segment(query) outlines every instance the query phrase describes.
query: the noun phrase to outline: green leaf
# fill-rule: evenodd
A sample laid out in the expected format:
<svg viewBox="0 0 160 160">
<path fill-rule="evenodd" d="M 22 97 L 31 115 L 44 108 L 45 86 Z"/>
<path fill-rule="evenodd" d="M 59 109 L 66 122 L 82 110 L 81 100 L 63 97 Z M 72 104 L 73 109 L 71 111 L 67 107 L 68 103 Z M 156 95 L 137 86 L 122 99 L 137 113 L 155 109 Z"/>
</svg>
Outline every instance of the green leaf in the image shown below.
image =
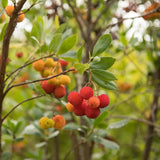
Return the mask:
<svg viewBox="0 0 160 160">
<path fill-rule="evenodd" d="M 62 34 L 58 33 L 59 34 L 55 34 L 51 41 L 49 45 L 49 53 L 56 52 L 59 45 L 61 41 Z"/>
<path fill-rule="evenodd" d="M 81 74 L 83 74 L 85 70 L 89 68 L 89 64 L 85 63 L 87 64 L 76 63 L 73 65 L 76 70 Z"/>
<path fill-rule="evenodd" d="M 96 136 L 95 135 L 93 140 L 97 143 L 98 143 L 102 144 L 104 147 L 114 150 L 119 150 L 120 149 L 118 144 L 112 141 L 110 141 L 106 139 Z"/>
<path fill-rule="evenodd" d="M 4 37 L 6 29 L 8 25 L 8 23 L 6 23 L 3 27 L 1 31 L 0 37 L 0 41 L 2 41 Z"/>
<path fill-rule="evenodd" d="M 92 74 L 100 79 L 105 81 L 109 81 L 116 80 L 116 77 L 111 73 L 107 71 L 100 69 L 92 69 L 91 72 L 92 70 Z"/>
<path fill-rule="evenodd" d="M 67 28 L 67 24 L 65 23 L 61 25 L 60 26 L 56 31 L 55 33 L 63 33 L 66 28 Z"/>
<path fill-rule="evenodd" d="M 116 90 L 117 90 L 117 87 L 115 83 L 111 81 L 104 81 L 100 79 L 94 75 L 92 75 L 92 80 L 94 81 L 100 86 L 105 89 Z"/>
<path fill-rule="evenodd" d="M 109 46 L 112 40 L 111 35 L 109 34 L 104 34 L 106 35 L 102 35 L 98 40 L 95 45 L 93 49 L 93 55 L 94 57 L 100 54 L 106 50 Z"/>
<path fill-rule="evenodd" d="M 65 126 L 63 129 L 66 130 L 78 130 L 80 128 L 77 124 L 73 123 L 69 123 L 66 125 Z"/>
<path fill-rule="evenodd" d="M 128 124 L 128 123 L 130 119 L 126 119 L 124 120 L 123 120 L 109 124 L 110 125 L 106 128 L 109 129 L 115 129 L 120 128 Z"/>
<path fill-rule="evenodd" d="M 105 70 L 109 68 L 114 64 L 115 60 L 114 58 L 110 57 L 102 57 L 101 56 L 100 61 L 94 61 L 90 63 L 90 68 L 93 69 L 101 69 Z"/>
<path fill-rule="evenodd" d="M 108 115 L 108 111 L 104 111 L 101 115 L 96 118 L 93 125 L 94 125 L 94 127 L 98 126 L 101 122 L 105 120 Z"/>
<path fill-rule="evenodd" d="M 4 160 L 10 160 L 12 156 L 12 153 L 10 152 L 2 152 L 1 159 Z"/>
<path fill-rule="evenodd" d="M 73 49 L 73 47 L 76 43 L 77 39 L 77 35 L 73 35 L 69 37 L 64 40 L 61 45 L 58 51 L 57 55 L 60 55 L 65 53 L 71 49 L 72 47 Z"/>
<path fill-rule="evenodd" d="M 45 142 L 41 142 L 37 144 L 34 146 L 37 148 L 45 147 L 44 146 L 48 144 Z"/>
<path fill-rule="evenodd" d="M 128 43 L 126 39 L 125 35 L 121 35 L 120 38 L 120 40 L 124 46 L 127 46 Z"/>
<path fill-rule="evenodd" d="M 77 57 L 79 64 L 81 61 L 82 53 L 83 47 L 84 46 L 81 46 L 78 51 L 76 57 Z"/>
<path fill-rule="evenodd" d="M 77 61 L 76 56 L 76 51 L 69 51 L 64 54 L 60 55 L 60 57 L 69 62 L 73 62 Z"/>
<path fill-rule="evenodd" d="M 15 134 L 19 131 L 21 127 L 23 122 L 21 121 L 17 122 L 17 123 L 13 131 L 14 135 Z"/>
<path fill-rule="evenodd" d="M 8 0 L 1 0 L 1 5 L 2 3 L 3 8 L 7 8 L 6 7 L 8 4 Z"/>
<path fill-rule="evenodd" d="M 50 139 L 55 137 L 59 135 L 60 132 L 58 130 L 54 132 L 50 135 L 49 136 L 48 138 Z"/>
</svg>

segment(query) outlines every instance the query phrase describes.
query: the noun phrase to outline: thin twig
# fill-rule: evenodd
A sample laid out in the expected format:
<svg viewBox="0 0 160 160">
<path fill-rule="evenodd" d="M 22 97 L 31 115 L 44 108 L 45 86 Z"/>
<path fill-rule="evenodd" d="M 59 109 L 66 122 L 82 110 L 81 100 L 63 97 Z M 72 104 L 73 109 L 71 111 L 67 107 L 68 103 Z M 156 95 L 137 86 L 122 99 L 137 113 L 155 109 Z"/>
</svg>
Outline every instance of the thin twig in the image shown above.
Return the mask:
<svg viewBox="0 0 160 160">
<path fill-rule="evenodd" d="M 41 95 L 27 99 L 24 100 L 19 103 L 15 106 L 2 118 L 2 122 L 14 111 L 17 107 L 26 102 L 39 98 L 44 96 L 46 95 Z"/>
<path fill-rule="evenodd" d="M 4 95 L 5 96 L 8 92 L 9 90 L 15 87 L 22 86 L 23 85 L 30 84 L 42 81 L 51 79 L 60 75 L 67 73 L 71 71 L 75 71 L 75 69 L 71 69 L 67 70 L 53 76 L 47 77 L 48 78 L 43 78 L 31 81 L 24 82 L 12 85 L 12 86 L 5 90 Z"/>
<path fill-rule="evenodd" d="M 11 72 L 5 80 L 5 82 L 16 72 L 19 70 L 20 70 L 25 67 L 35 62 L 35 61 L 39 61 L 38 60 L 46 58 L 51 57 L 56 54 L 51 54 L 43 57 L 41 57 L 30 62 L 23 65 L 12 72 Z"/>
<path fill-rule="evenodd" d="M 143 123 L 147 124 L 148 125 L 153 126 L 159 129 L 160 129 L 160 125 L 155 125 L 157 124 L 153 123 L 152 122 L 147 120 L 134 117 L 125 116 L 123 115 L 115 115 L 107 117 L 107 119 L 120 118 L 125 119 L 129 119 Z"/>
</svg>

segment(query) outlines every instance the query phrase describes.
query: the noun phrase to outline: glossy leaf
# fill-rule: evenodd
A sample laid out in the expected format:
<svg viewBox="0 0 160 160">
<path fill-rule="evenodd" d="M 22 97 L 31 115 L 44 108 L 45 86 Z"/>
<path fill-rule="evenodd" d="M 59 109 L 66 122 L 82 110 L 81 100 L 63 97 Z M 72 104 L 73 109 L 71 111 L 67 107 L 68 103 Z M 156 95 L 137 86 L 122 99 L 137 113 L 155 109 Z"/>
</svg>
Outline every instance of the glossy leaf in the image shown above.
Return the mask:
<svg viewBox="0 0 160 160">
<path fill-rule="evenodd" d="M 101 122 L 105 120 L 108 115 L 108 111 L 105 111 L 99 115 L 95 120 L 94 123 L 94 127 L 98 126 Z"/>
<path fill-rule="evenodd" d="M 61 40 L 62 34 L 58 33 L 59 34 L 55 34 L 51 41 L 49 45 L 49 53 L 56 52 Z"/>
<path fill-rule="evenodd" d="M 100 79 L 106 81 L 111 81 L 116 80 L 116 77 L 111 73 L 107 71 L 100 69 L 93 69 L 91 70 L 93 75 L 94 75 Z"/>
<path fill-rule="evenodd" d="M 98 40 L 95 45 L 93 49 L 93 57 L 94 57 L 101 54 L 102 53 L 108 48 L 112 40 L 111 35 L 109 34 L 104 34 L 106 35 L 102 35 Z"/>
<path fill-rule="evenodd" d="M 58 51 L 57 55 L 60 55 L 65 53 L 71 49 L 72 47 L 73 49 L 73 47 L 76 43 L 77 39 L 77 35 L 73 35 L 69 37 L 64 40 L 61 45 Z"/>
<path fill-rule="evenodd" d="M 6 29 L 8 25 L 8 23 L 6 23 L 3 27 L 0 34 L 0 41 L 2 41 L 4 37 Z"/>
<path fill-rule="evenodd" d="M 114 64 L 115 60 L 114 58 L 110 57 L 102 57 L 101 56 L 100 61 L 94 61 L 90 63 L 90 68 L 93 69 L 101 69 L 105 70 L 109 68 Z"/>
<path fill-rule="evenodd" d="M 94 81 L 100 86 L 105 89 L 116 90 L 117 90 L 117 87 L 115 83 L 111 81 L 104 81 L 100 79 L 94 75 L 92 75 L 92 80 Z"/>
<path fill-rule="evenodd" d="M 65 125 L 66 126 L 62 129 L 67 130 L 78 130 L 76 129 L 80 128 L 77 124 L 73 123 L 67 123 L 69 124 Z"/>
<path fill-rule="evenodd" d="M 78 51 L 76 56 L 78 60 L 78 62 L 82 62 L 81 61 L 82 54 L 83 46 L 81 46 Z"/>
<path fill-rule="evenodd" d="M 73 65 L 76 70 L 81 74 L 83 74 L 85 70 L 89 68 L 89 64 L 88 64 L 74 63 L 76 64 Z"/>
<path fill-rule="evenodd" d="M 8 4 L 8 0 L 1 0 L 1 5 L 2 3 L 3 8 L 7 8 L 6 7 Z"/>
</svg>

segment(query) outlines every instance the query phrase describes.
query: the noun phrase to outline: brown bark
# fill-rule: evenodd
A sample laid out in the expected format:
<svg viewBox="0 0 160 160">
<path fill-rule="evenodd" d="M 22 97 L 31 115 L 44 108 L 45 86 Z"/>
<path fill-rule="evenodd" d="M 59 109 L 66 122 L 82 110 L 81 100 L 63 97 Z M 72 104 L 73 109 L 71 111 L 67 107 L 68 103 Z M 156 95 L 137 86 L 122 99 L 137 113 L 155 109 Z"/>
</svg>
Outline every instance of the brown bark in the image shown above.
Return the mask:
<svg viewBox="0 0 160 160">
<path fill-rule="evenodd" d="M 157 70 L 154 77 L 155 80 L 154 83 L 155 90 L 154 91 L 153 101 L 151 107 L 151 115 L 149 121 L 152 123 L 156 123 L 156 117 L 158 109 L 158 104 L 160 89 L 159 78 L 160 80 L 160 70 Z M 148 160 L 150 155 L 151 150 L 152 142 L 153 139 L 155 126 L 152 125 L 148 125 L 148 128 L 146 137 L 145 148 L 143 154 L 142 160 Z"/>
<path fill-rule="evenodd" d="M 2 120 L 2 113 L 3 105 L 4 93 L 3 95 L 5 84 L 5 79 L 4 81 L 6 70 L 6 62 L 8 57 L 9 49 L 10 40 L 15 28 L 17 24 L 17 22 L 18 14 L 21 9 L 26 1 L 27 0 L 21 0 L 17 5 L 14 11 L 12 16 L 11 17 L 7 27 L 6 30 L 3 41 L 2 52 L 1 56 L 0 71 L 0 160 L 1 160 L 1 155 L 2 151 L 1 144 L 1 136 L 2 132 L 1 134 Z"/>
</svg>

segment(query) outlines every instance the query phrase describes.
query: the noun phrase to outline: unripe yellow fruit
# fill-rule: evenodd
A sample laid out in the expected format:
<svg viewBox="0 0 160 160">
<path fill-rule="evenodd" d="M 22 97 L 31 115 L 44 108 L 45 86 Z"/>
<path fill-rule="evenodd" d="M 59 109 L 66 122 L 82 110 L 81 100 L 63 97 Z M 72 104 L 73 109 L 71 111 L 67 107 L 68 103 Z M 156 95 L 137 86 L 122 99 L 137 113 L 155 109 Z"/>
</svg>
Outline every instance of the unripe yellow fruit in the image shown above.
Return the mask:
<svg viewBox="0 0 160 160">
<path fill-rule="evenodd" d="M 55 123 L 52 119 L 48 119 L 46 122 L 46 127 L 49 128 L 53 127 Z"/>
<path fill-rule="evenodd" d="M 53 59 L 51 58 L 47 58 L 45 61 L 45 67 L 47 67 L 51 68 L 52 66 L 52 69 L 55 65 L 55 63 Z"/>
<path fill-rule="evenodd" d="M 41 72 L 41 76 L 44 77 L 49 77 L 47 76 L 51 75 L 51 70 L 49 69 L 45 69 Z"/>
<path fill-rule="evenodd" d="M 66 75 L 62 75 L 58 76 L 58 78 L 60 82 L 60 84 L 67 85 L 69 85 L 71 81 L 70 77 Z"/>
<path fill-rule="evenodd" d="M 44 69 L 44 61 L 43 60 L 39 60 L 37 61 L 36 61 L 32 64 L 33 68 L 37 71 L 43 71 Z"/>
<path fill-rule="evenodd" d="M 58 78 L 56 77 L 53 78 L 46 81 L 49 82 L 47 83 L 57 86 L 61 85 L 60 84 L 60 82 Z"/>
<path fill-rule="evenodd" d="M 39 120 L 39 124 L 42 129 L 47 129 L 48 127 L 46 125 L 47 120 L 48 122 L 48 117 L 43 117 Z"/>
</svg>

